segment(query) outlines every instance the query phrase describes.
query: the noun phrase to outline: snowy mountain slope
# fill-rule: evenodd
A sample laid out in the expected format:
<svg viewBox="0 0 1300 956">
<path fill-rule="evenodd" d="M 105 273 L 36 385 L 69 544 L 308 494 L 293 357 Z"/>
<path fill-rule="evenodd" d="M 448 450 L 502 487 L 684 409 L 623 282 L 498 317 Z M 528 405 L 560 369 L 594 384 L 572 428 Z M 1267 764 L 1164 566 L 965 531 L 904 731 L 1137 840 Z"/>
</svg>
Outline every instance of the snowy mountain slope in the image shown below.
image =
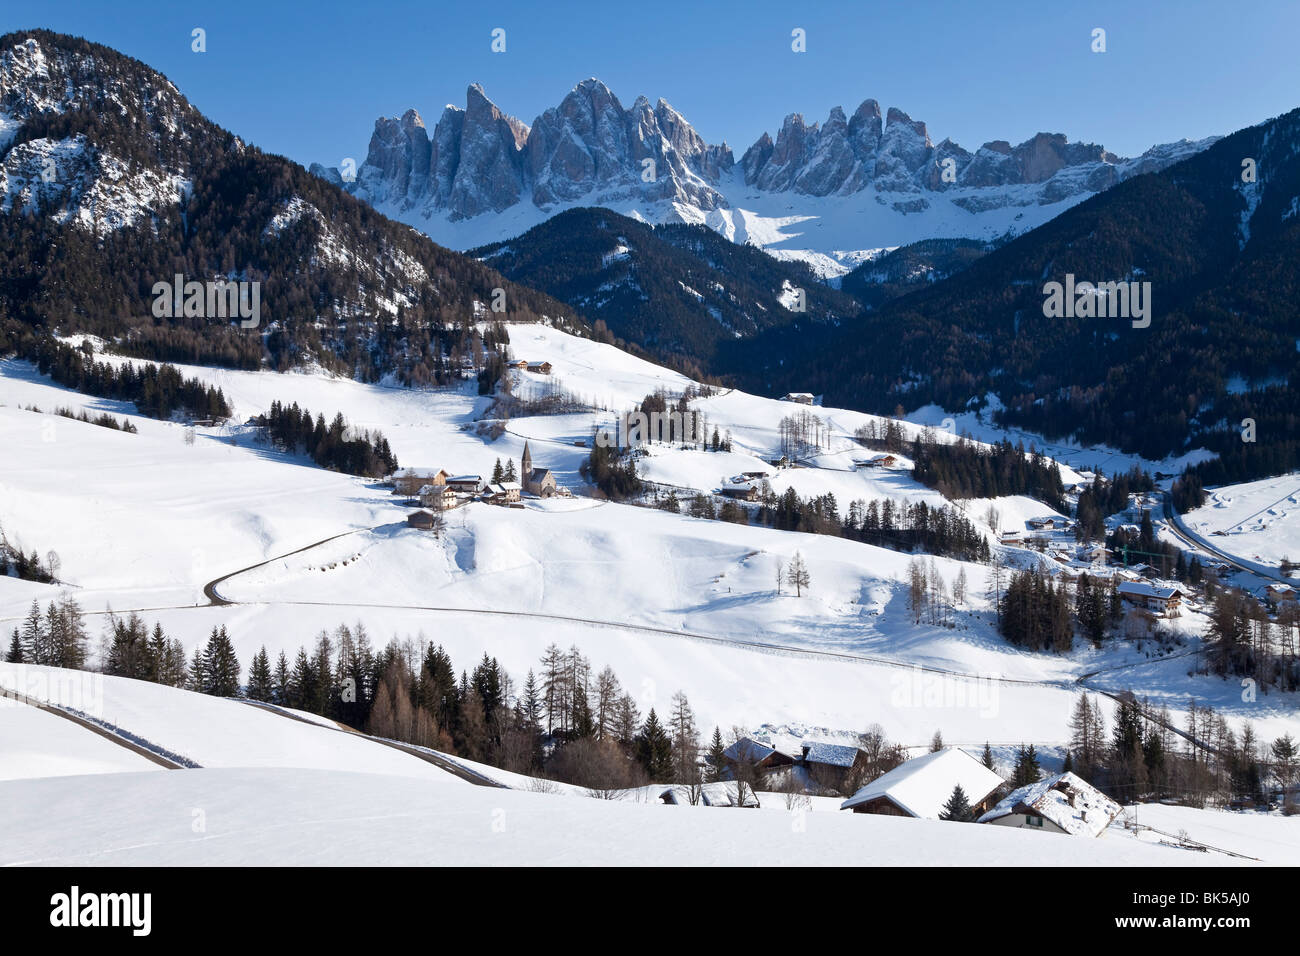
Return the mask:
<svg viewBox="0 0 1300 956">
<path fill-rule="evenodd" d="M 427 382 L 443 364 L 442 345 L 455 337 L 454 322 L 484 307 L 498 289 L 507 293 L 511 318 L 574 317 L 572 309 L 429 241 L 413 229 L 394 223 L 288 160 L 263 153 L 203 116 L 164 76 L 140 62 L 102 45 L 40 29 L 0 35 L 0 213 L 9 215 L 0 239 L 0 335 L 7 350 L 34 326 L 97 334 L 130 343 L 138 355 L 192 356 L 239 368 L 286 367 L 313 362 L 375 379 L 397 370 Z M 185 282 L 228 280 L 256 283 L 258 308 L 253 324 L 240 327 L 213 304 L 155 323 L 159 281 L 172 282 L 179 273 Z M 383 348 L 376 342 L 382 320 L 399 316 L 409 325 L 386 329 Z M 366 361 L 340 360 L 355 347 Z"/>
<path fill-rule="evenodd" d="M 876 100 L 865 100 L 850 118 L 837 106 L 824 124 L 807 123 L 799 113 L 787 115 L 774 141 L 766 132 L 736 162 L 728 145 L 711 146 L 662 98 L 653 108 L 644 96 L 627 109 L 603 83 L 593 78 L 579 82 L 557 107 L 546 111 L 529 127 L 499 111 L 477 83 L 468 89 L 466 110 L 447 106 L 431 137 L 414 109 L 399 119 L 377 119 L 366 159 L 353 177 L 316 165 L 313 171 L 444 244 L 463 250 L 518 234 L 565 208 L 597 205 L 652 222 L 704 223 L 737 242 L 748 242 L 808 261 L 828 277 L 849 271 L 865 250 L 935 237 L 991 237 L 1039 225 L 1074 202 L 1135 174 L 1157 170 L 1208 146 L 1214 140 L 1158 145 L 1135 159 L 1122 159 L 1093 144 L 1069 143 L 1063 135 L 1041 133 L 1017 146 L 994 140 L 972 153 L 946 139 L 935 147 L 924 124 L 891 107 L 884 118 Z"/>
<path fill-rule="evenodd" d="M 664 706 L 674 689 L 684 689 L 709 727 L 789 721 L 850 730 L 879 720 L 895 738 L 920 745 L 938 728 L 953 743 L 1064 743 L 1078 675 L 1145 660 L 1128 648 L 1058 657 L 1016 652 L 995 635 L 987 611 L 986 568 L 939 559 L 935 566 L 950 581 L 964 566 L 972 592 L 954 630 L 912 625 L 903 586 L 909 556 L 827 536 L 797 535 L 576 498 L 508 511 L 475 504 L 452 513 L 443 540 L 404 528 L 408 508 L 386 489 L 271 453 L 241 427 L 205 429 L 187 446 L 182 425 L 134 416 L 135 435 L 49 415 L 58 406 L 126 414 L 131 410 L 53 386 L 24 363 L 6 362 L 0 373 L 0 436 L 18 464 L 0 482 L 0 523 L 26 550 L 58 550 L 71 592 L 88 612 L 140 610 L 193 650 L 215 626 L 227 625 L 244 664 L 261 645 L 291 654 L 321 631 L 361 620 L 378 641 L 407 636 L 444 643 L 457 661 L 473 661 L 489 649 L 513 675 L 527 673 L 550 643 L 579 647 Z M 592 427 L 660 386 L 679 392 L 687 379 L 607 346 L 543 326 L 514 326 L 511 334 L 516 355 L 553 362 L 555 379 L 603 408 L 585 414 L 514 419 L 494 443 L 472 428 L 489 400 L 460 390 L 410 390 L 363 384 L 318 373 L 283 375 L 190 367 L 182 371 L 221 386 L 243 420 L 280 399 L 385 430 L 403 464 L 488 475 L 497 459 L 518 459 L 527 438 L 533 457 L 575 488 Z M 777 422 L 797 406 L 731 391 L 695 403 L 732 435 L 737 450 L 729 455 L 657 447 L 641 462 L 649 477 L 708 491 L 734 470 L 762 469 L 761 458 L 779 450 Z M 882 476 L 846 470 L 861 413 L 813 407 L 829 424 L 832 446 L 815 468 L 783 469 L 768 480 L 805 496 L 832 491 L 844 505 L 856 497 L 939 501 L 901 470 Z M 1193 694 L 1273 735 L 1293 725 L 1282 696 L 1247 707 L 1232 683 L 1187 676 L 1172 659 L 1097 682 L 1167 696 L 1176 710 Z M 0 579 L 0 619 L 14 627 L 36 597 L 44 604 L 63 589 Z M 775 567 L 797 551 L 808 561 L 815 584 L 805 597 L 775 594 Z M 1041 506 L 1004 499 L 994 503 L 1008 516 L 1046 513 Z M 207 607 L 203 585 L 234 572 L 216 588 L 231 606 Z M 521 386 L 544 388 L 549 377 L 521 373 Z M 1180 624 L 1193 636 L 1203 620 L 1191 614 Z M 987 502 L 968 512 L 978 523 Z"/>
</svg>

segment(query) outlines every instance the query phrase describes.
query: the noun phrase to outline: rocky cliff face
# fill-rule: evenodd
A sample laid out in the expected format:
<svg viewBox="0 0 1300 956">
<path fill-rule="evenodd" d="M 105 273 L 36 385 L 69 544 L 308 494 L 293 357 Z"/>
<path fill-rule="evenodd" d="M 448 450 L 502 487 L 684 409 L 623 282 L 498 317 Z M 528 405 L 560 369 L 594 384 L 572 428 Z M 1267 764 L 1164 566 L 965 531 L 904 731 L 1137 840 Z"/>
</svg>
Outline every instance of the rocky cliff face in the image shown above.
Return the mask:
<svg viewBox="0 0 1300 956">
<path fill-rule="evenodd" d="M 411 109 L 400 119 L 377 119 L 365 162 L 350 184 L 336 171 L 313 165 L 313 172 L 339 183 L 374 205 L 392 205 L 402 211 L 416 209 L 425 215 L 444 214 L 454 220 L 506 209 L 527 198 L 541 208 L 591 197 L 596 201 L 640 197 L 650 201 L 680 201 L 708 210 L 724 203 L 714 186 L 734 165 L 729 148 L 707 144 L 682 116 L 661 98 L 653 107 L 643 96 L 627 109 L 602 82 L 591 78 L 577 85 L 558 106 L 547 110 L 529 126 L 501 111 L 476 83 L 468 89 L 465 110 L 448 105 L 430 137 L 418 113 Z"/>
<path fill-rule="evenodd" d="M 886 111 L 873 99 L 864 100 L 850 116 L 837 106 L 820 125 L 792 112 L 774 137 L 764 132 L 736 163 L 727 144 L 711 145 L 662 98 L 654 104 L 642 96 L 627 108 L 600 80 L 586 79 L 573 88 L 558 105 L 542 113 L 530 127 L 498 110 L 478 85 L 469 87 L 466 108 L 447 107 L 430 137 L 416 112 L 377 121 L 367 157 L 354 182 L 341 184 L 361 198 L 412 220 L 440 216 L 453 222 L 530 203 L 544 214 L 573 205 L 661 204 L 667 209 L 690 207 L 689 221 L 705 221 L 711 211 L 728 209 L 728 188 L 813 197 L 852 196 L 871 189 L 881 201 L 904 215 L 927 209 L 932 194 L 954 192 L 952 203 L 972 214 L 1027 204 L 1047 205 L 1096 192 L 1136 173 L 1156 171 L 1208 145 L 1213 140 L 1156 147 L 1134 160 L 1125 160 L 1094 144 L 1069 143 L 1063 134 L 1040 133 L 1018 145 L 994 139 L 972 152 L 946 138 L 935 146 L 924 123 L 893 107 Z M 341 183 L 338 172 L 316 167 L 317 174 Z"/>
</svg>

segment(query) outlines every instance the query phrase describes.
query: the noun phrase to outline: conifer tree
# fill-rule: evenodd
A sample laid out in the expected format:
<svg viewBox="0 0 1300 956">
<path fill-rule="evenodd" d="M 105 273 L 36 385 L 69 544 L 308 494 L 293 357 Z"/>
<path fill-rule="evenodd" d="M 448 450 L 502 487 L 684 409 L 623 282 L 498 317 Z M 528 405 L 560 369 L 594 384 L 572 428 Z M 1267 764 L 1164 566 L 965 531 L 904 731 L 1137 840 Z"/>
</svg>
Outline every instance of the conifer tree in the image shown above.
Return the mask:
<svg viewBox="0 0 1300 956">
<path fill-rule="evenodd" d="M 202 691 L 213 696 L 228 697 L 238 696 L 240 692 L 240 667 L 234 648 L 224 625 L 219 628 L 214 627 L 202 655 L 201 661 Z"/>
<path fill-rule="evenodd" d="M 725 747 L 719 726 L 715 726 L 707 754 L 708 767 L 705 778 L 710 782 L 716 782 L 722 779 L 725 766 Z"/>
<path fill-rule="evenodd" d="M 1012 788 L 1019 788 L 1038 781 L 1041 775 L 1041 769 L 1035 747 L 1032 743 L 1027 746 L 1021 745 L 1016 752 L 1016 762 L 1012 782 Z"/>
<path fill-rule="evenodd" d="M 13 631 L 6 659 L 7 663 L 24 663 L 22 643 L 17 627 Z"/>
<path fill-rule="evenodd" d="M 278 656 L 273 679 L 273 702 L 283 706 L 288 705 L 290 690 L 290 674 L 286 654 L 282 649 Z"/>
<path fill-rule="evenodd" d="M 246 696 L 251 700 L 265 702 L 272 702 L 274 690 L 273 677 L 266 649 L 263 645 L 251 660 Z"/>
<path fill-rule="evenodd" d="M 651 782 L 668 782 L 673 772 L 671 740 L 660 722 L 654 709 L 651 708 L 637 740 L 637 756 Z"/>
<path fill-rule="evenodd" d="M 945 804 L 939 816 L 940 820 L 956 822 L 972 822 L 974 815 L 973 810 L 962 787 L 958 784 L 954 788 L 948 800 Z"/>
</svg>

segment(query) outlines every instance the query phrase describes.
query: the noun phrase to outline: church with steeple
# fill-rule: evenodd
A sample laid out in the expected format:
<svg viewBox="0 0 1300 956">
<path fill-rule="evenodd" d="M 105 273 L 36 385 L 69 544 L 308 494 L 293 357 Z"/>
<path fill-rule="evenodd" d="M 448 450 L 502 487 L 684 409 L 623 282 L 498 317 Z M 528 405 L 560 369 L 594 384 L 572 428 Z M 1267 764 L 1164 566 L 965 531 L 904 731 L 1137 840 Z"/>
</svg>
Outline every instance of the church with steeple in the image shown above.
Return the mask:
<svg viewBox="0 0 1300 956">
<path fill-rule="evenodd" d="M 541 467 L 534 467 L 529 445 L 526 440 L 520 463 L 520 483 L 524 493 L 542 497 L 549 497 L 557 493 L 557 482 L 552 472 L 548 469 Z"/>
</svg>

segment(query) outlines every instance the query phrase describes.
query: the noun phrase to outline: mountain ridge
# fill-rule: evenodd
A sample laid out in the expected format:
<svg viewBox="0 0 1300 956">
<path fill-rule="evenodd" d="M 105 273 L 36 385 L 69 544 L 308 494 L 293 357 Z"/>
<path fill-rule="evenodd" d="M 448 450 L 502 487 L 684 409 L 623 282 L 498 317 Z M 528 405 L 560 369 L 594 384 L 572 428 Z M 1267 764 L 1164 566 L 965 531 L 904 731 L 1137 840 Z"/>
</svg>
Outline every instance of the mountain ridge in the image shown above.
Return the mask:
<svg viewBox="0 0 1300 956">
<path fill-rule="evenodd" d="M 810 201 L 869 197 L 897 216 L 956 220 L 934 225 L 932 234 L 907 234 L 905 241 L 938 237 L 992 238 L 1019 222 L 1022 230 L 1051 217 L 1042 213 L 1095 193 L 1134 175 L 1160 169 L 1211 144 L 1217 138 L 1158 145 L 1129 160 L 1094 144 L 1070 142 L 1062 133 L 1041 133 L 1017 145 L 993 139 L 972 153 L 948 139 L 933 145 L 925 123 L 868 98 L 850 116 L 835 106 L 825 123 L 806 123 L 801 113 L 788 113 L 774 139 L 766 131 L 736 160 L 728 144 L 711 145 L 662 97 L 654 106 L 642 95 L 627 109 L 604 83 L 593 77 L 576 84 L 556 107 L 548 108 L 529 125 L 508 116 L 489 99 L 479 83 L 468 87 L 466 108 L 446 107 L 431 136 L 415 109 L 398 118 L 378 118 L 365 159 L 351 180 L 338 170 L 313 163 L 310 170 L 455 248 L 468 248 L 511 237 L 566 208 L 597 205 L 652 221 L 702 223 L 736 240 L 778 247 L 794 237 L 769 224 L 779 235 L 763 236 L 736 219 L 780 219 L 770 207 L 777 196 Z M 856 249 L 905 243 L 871 235 L 857 241 Z M 814 250 L 824 256 L 836 251 L 820 241 Z M 457 193 L 450 184 L 473 184 Z M 822 264 L 833 274 L 849 271 Z"/>
</svg>

